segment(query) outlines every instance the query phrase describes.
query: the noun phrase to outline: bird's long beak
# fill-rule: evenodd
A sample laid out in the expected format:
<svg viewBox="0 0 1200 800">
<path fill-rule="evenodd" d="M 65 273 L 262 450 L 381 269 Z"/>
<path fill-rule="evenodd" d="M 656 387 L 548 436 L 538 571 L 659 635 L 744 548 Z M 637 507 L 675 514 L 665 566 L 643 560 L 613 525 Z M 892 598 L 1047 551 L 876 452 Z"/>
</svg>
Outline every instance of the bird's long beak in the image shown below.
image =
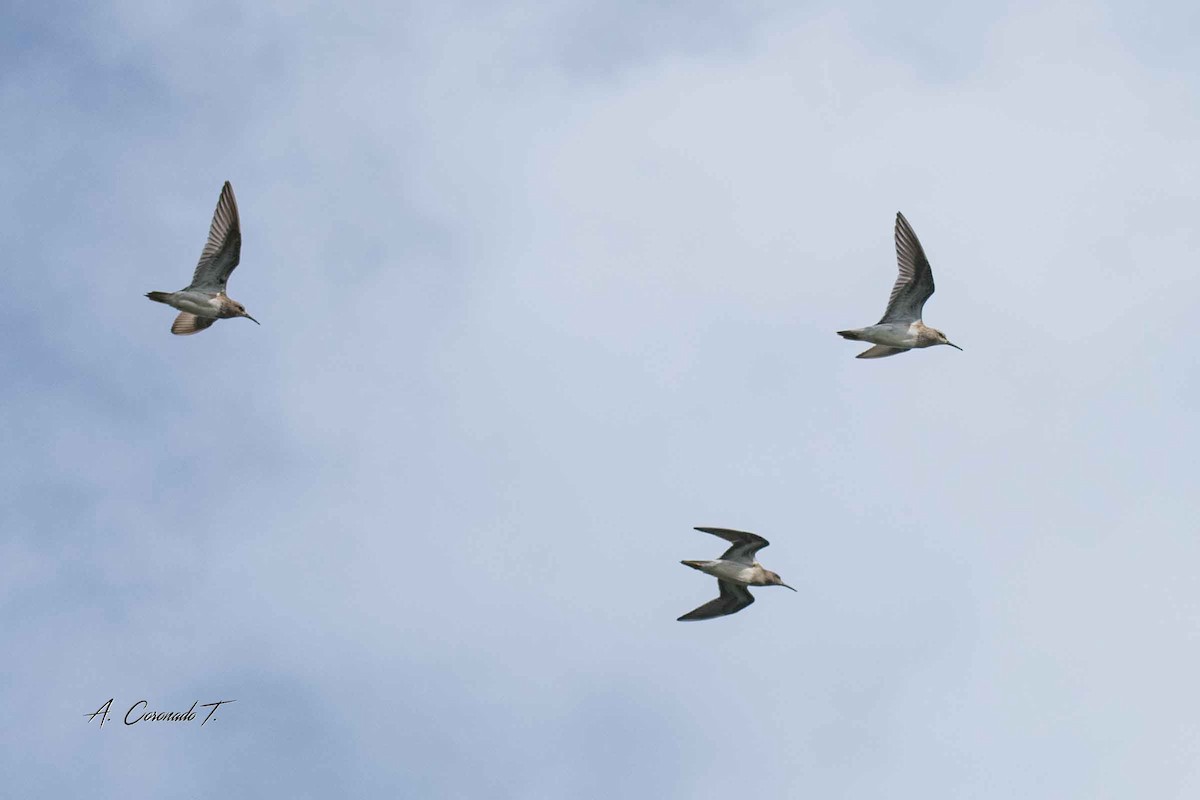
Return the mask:
<svg viewBox="0 0 1200 800">
<path fill-rule="evenodd" d="M 780 583 L 779 585 L 792 590 L 793 591 L 797 591 L 797 590 L 790 586 L 786 584 Z"/>
<path fill-rule="evenodd" d="M 245 312 L 242 316 L 243 316 L 253 321 L 257 324 L 262 324 Z"/>
<path fill-rule="evenodd" d="M 950 342 L 946 342 L 946 344 L 962 351 L 962 348 L 957 345 Z"/>
</svg>

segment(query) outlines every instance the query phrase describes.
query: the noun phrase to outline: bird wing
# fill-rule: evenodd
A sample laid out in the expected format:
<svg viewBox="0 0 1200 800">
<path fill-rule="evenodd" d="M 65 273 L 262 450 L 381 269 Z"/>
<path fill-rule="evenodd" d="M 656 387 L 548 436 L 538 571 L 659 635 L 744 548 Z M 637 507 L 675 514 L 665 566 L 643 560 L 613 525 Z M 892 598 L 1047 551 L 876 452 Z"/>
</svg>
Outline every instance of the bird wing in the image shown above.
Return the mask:
<svg viewBox="0 0 1200 800">
<path fill-rule="evenodd" d="M 877 345 L 857 355 L 856 358 L 865 359 L 882 358 L 908 352 L 908 348 L 900 348 L 883 345 Z"/>
<path fill-rule="evenodd" d="M 210 292 L 224 292 L 229 276 L 240 261 L 241 236 L 239 215 L 236 200 L 230 183 L 225 181 L 212 219 L 209 236 L 194 273 L 192 282 L 188 289 Z"/>
<path fill-rule="evenodd" d="M 930 264 L 916 235 L 903 214 L 898 212 L 895 225 L 895 239 L 899 272 L 891 293 L 885 313 L 879 323 L 894 322 L 910 322 L 921 319 L 924 304 L 934 292 L 935 288 Z"/>
<path fill-rule="evenodd" d="M 722 580 L 718 580 L 720 596 L 710 601 L 680 617 L 677 621 L 691 621 L 708 619 L 736 613 L 754 602 L 754 598 L 745 586 Z"/>
<path fill-rule="evenodd" d="M 695 530 L 715 535 L 733 544 L 721 557 L 722 560 L 732 561 L 748 565 L 753 565 L 757 551 L 770 545 L 766 539 L 753 533 L 721 528 L 701 527 L 696 527 Z"/>
<path fill-rule="evenodd" d="M 216 320 L 213 318 L 202 317 L 186 312 L 181 312 L 174 321 L 171 328 L 171 333 L 178 335 L 191 335 L 199 332 L 213 325 Z"/>
</svg>

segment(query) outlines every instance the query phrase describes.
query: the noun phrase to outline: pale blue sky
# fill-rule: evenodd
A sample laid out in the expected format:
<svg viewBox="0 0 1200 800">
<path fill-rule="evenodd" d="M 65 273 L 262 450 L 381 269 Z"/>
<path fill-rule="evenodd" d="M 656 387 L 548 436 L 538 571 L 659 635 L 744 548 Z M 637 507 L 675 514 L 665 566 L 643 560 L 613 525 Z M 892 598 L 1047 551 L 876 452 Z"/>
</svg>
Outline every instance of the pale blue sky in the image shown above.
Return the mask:
<svg viewBox="0 0 1200 800">
<path fill-rule="evenodd" d="M 8 655 L 0 768 L 12 797 L 792 798 L 1194 798 L 1200 790 L 1200 594 L 1194 461 L 1199 386 L 1191 337 L 1198 290 L 1200 93 L 1194 7 L 1098 4 L 661 3 L 215 4 L 122 2 L 10 8 L 0 39 L 0 235 L 8 245 L 6 309 L 0 317 L 0 530 L 0 628 Z M 891 223 L 899 209 L 913 222 L 938 278 L 925 318 L 961 345 L 865 363 L 833 331 L 876 321 L 895 273 Z M 224 179 L 239 197 L 245 244 L 229 290 L 263 325 L 227 320 L 192 338 L 170 336 L 171 312 L 142 296 L 187 283 Z M 675 618 L 715 595 L 715 582 L 677 564 L 721 552 L 694 524 L 749 528 L 772 540 L 761 559 L 800 591 L 760 589 L 754 607 L 727 619 L 680 625 Z M 112 696 L 120 713 L 141 698 L 163 711 L 236 698 L 209 726 L 90 724 L 84 716 Z"/>
</svg>

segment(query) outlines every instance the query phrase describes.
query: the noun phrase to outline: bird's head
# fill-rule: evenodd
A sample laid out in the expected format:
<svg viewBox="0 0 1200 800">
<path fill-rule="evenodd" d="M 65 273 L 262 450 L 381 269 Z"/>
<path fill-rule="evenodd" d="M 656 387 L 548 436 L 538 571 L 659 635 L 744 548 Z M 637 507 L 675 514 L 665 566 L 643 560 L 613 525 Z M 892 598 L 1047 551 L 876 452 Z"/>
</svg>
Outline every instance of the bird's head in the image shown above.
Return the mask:
<svg viewBox="0 0 1200 800">
<path fill-rule="evenodd" d="M 249 319 L 259 325 L 258 321 L 248 314 L 242 304 L 236 301 L 230 301 L 238 317 L 244 317 Z"/>
<path fill-rule="evenodd" d="M 962 348 L 955 344 L 949 341 L 945 334 L 938 330 L 930 328 L 930 331 L 935 337 L 938 344 L 948 345 L 957 349 L 962 350 Z"/>
<path fill-rule="evenodd" d="M 779 585 L 792 590 L 797 591 L 794 588 L 784 583 L 778 574 L 770 571 L 766 571 L 766 575 L 767 585 Z"/>
</svg>

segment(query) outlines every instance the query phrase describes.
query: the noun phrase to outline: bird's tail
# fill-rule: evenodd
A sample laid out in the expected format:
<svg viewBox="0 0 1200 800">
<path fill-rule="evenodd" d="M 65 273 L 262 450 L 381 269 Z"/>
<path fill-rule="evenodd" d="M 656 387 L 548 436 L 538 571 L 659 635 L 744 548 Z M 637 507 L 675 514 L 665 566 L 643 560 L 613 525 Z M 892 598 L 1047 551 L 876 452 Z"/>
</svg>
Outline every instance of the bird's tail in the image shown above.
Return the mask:
<svg viewBox="0 0 1200 800">
<path fill-rule="evenodd" d="M 846 339 L 851 340 L 859 341 L 863 340 L 858 330 L 845 330 L 843 331 L 837 331 L 838 335 Z"/>
<path fill-rule="evenodd" d="M 707 562 L 702 561 L 692 560 L 682 560 L 681 563 L 692 568 L 703 571 L 703 566 L 701 566 Z"/>
<path fill-rule="evenodd" d="M 169 304 L 169 299 L 172 293 L 152 291 L 145 295 L 152 301 Z"/>
</svg>

